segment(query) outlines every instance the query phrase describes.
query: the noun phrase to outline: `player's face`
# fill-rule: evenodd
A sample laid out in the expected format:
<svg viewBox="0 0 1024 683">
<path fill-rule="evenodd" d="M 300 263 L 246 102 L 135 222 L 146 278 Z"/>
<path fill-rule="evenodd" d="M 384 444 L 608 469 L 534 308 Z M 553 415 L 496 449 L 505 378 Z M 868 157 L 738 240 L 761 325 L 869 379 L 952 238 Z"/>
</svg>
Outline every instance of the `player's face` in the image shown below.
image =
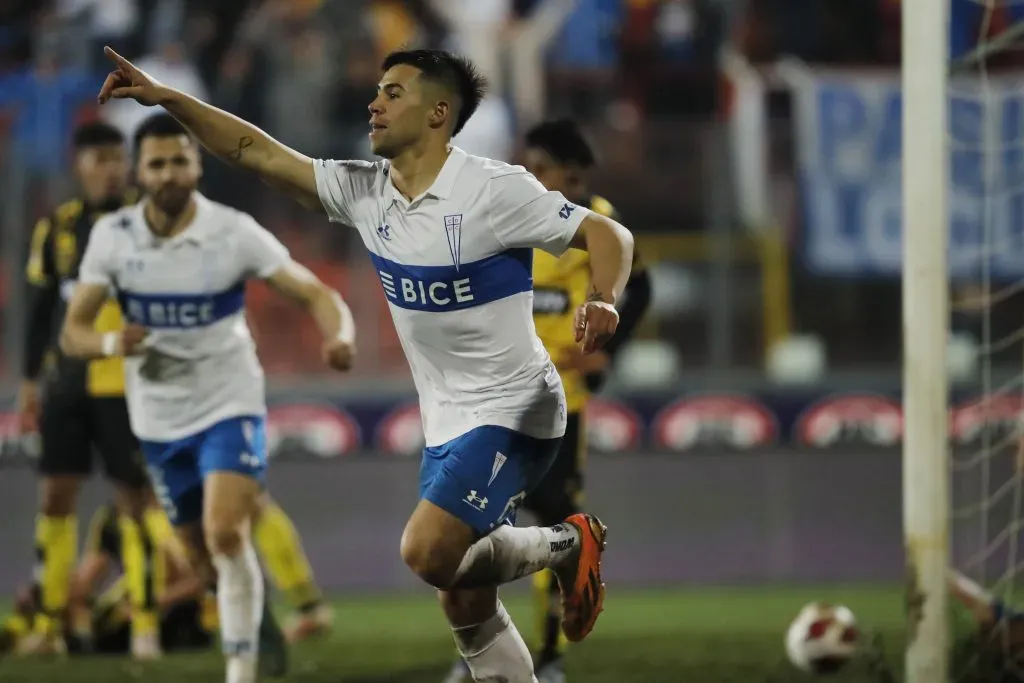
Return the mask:
<svg viewBox="0 0 1024 683">
<path fill-rule="evenodd" d="M 376 96 L 369 106 L 371 128 L 369 136 L 372 153 L 391 160 L 406 149 L 420 141 L 428 130 L 443 125 L 443 114 L 448 113 L 448 103 L 437 101 L 435 89 L 421 79 L 419 70 L 409 65 L 401 64 L 393 67 L 384 74 L 379 84 Z"/>
<path fill-rule="evenodd" d="M 84 193 L 89 201 L 96 204 L 102 204 L 120 200 L 124 192 L 128 177 L 129 167 L 128 157 L 123 144 L 109 144 L 83 148 L 75 154 L 75 171 Z"/>
<path fill-rule="evenodd" d="M 169 215 L 178 215 L 187 207 L 201 177 L 201 164 L 198 150 L 192 141 L 186 136 L 150 137 L 143 138 L 138 151 L 137 172 L 138 183 L 160 210 Z"/>
<path fill-rule="evenodd" d="M 582 197 L 586 191 L 582 170 L 573 165 L 559 163 L 547 152 L 538 148 L 530 147 L 523 151 L 523 165 L 549 191 L 560 192 L 569 199 L 575 201 Z"/>
</svg>

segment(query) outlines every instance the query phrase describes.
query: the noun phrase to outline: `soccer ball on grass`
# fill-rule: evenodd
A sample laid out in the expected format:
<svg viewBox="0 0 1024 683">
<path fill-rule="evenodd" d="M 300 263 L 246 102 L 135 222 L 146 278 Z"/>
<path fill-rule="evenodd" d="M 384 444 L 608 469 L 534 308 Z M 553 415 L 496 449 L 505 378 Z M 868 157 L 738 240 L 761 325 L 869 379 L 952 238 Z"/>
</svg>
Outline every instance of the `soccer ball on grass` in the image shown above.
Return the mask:
<svg viewBox="0 0 1024 683">
<path fill-rule="evenodd" d="M 847 607 L 820 602 L 805 605 L 787 630 L 785 642 L 786 652 L 791 663 L 802 671 L 818 674 L 833 673 L 844 667 L 857 652 L 860 636 L 854 615 Z"/>
</svg>

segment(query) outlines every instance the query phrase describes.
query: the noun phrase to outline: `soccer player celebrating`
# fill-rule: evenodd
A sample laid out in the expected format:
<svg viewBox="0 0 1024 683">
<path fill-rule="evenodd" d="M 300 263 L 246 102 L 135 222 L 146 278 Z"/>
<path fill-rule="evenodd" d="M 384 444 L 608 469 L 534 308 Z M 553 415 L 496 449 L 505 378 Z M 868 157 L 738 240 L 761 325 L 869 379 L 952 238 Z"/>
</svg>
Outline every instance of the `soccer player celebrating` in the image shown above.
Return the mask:
<svg viewBox="0 0 1024 683">
<path fill-rule="evenodd" d="M 144 529 L 133 521 L 142 521 L 147 478 L 129 422 L 124 397 L 123 366 L 117 357 L 85 362 L 57 351 L 57 336 L 70 292 L 79 274 L 81 255 L 98 218 L 136 200 L 136 192 L 127 188 L 129 164 L 122 134 L 103 122 L 80 125 L 73 135 L 74 171 L 81 193 L 38 222 L 32 235 L 26 273 L 28 283 L 22 380 L 18 396 L 18 411 L 23 432 L 41 431 L 40 484 L 40 513 L 36 521 L 34 589 L 40 607 L 24 649 L 38 653 L 63 651 L 64 620 L 71 574 L 76 564 L 78 524 L 76 513 L 78 491 L 93 467 L 93 449 L 98 453 L 107 477 L 113 482 L 122 514 L 125 569 L 131 576 L 141 576 L 145 566 Z M 137 596 L 133 648 L 137 656 L 146 657 L 156 650 L 156 617 L 143 596 Z M 105 296 L 98 301 L 97 330 L 112 333 L 124 325 L 117 301 Z"/>
<path fill-rule="evenodd" d="M 553 527 L 514 528 L 516 508 L 549 468 L 565 431 L 566 409 L 562 383 L 535 331 L 532 320 L 531 250 L 538 247 L 560 255 L 572 244 L 591 253 L 592 291 L 575 314 L 574 336 L 588 354 L 613 336 L 619 320 L 615 305 L 629 276 L 633 236 L 617 223 L 548 191 L 523 168 L 469 155 L 449 144 L 480 102 L 485 84 L 467 60 L 443 51 L 399 51 L 386 57 L 376 96 L 369 105 L 371 148 L 384 162 L 313 160 L 283 145 L 249 123 L 160 84 L 109 49 L 115 68 L 104 84 L 98 99 L 131 98 L 148 105 L 162 105 L 218 157 L 252 171 L 309 207 L 321 207 L 331 220 L 357 229 L 371 254 L 417 386 L 427 446 L 421 463 L 420 498 L 400 540 L 402 558 L 415 573 L 438 590 L 458 647 L 477 681 L 536 682 L 530 652 L 498 599 L 498 586 L 546 568 L 554 570 L 562 590 L 562 628 L 569 640 L 579 641 L 591 633 L 603 605 L 601 559 L 606 529 L 596 517 L 580 513 Z"/>
<path fill-rule="evenodd" d="M 139 204 L 105 216 L 94 227 L 67 312 L 60 340 L 63 352 L 83 359 L 125 357 L 126 393 L 132 429 L 139 439 L 158 499 L 187 548 L 200 576 L 209 579 L 215 571 L 222 643 L 227 659 L 227 683 L 254 683 L 257 672 L 256 642 L 261 634 L 265 645 L 278 644 L 263 657 L 266 670 L 283 674 L 285 655 L 280 632 L 259 629 L 273 624 L 265 607 L 261 570 L 250 539 L 250 527 L 261 493 L 266 466 L 264 377 L 244 315 L 244 283 L 253 276 L 265 279 L 273 288 L 306 307 L 324 335 L 324 360 L 339 371 L 349 368 L 353 356 L 354 330 L 350 313 L 338 294 L 290 258 L 286 248 L 249 216 L 204 198 L 195 190 L 201 175 L 200 151 L 185 129 L 170 116 L 160 115 L 147 120 L 135 134 L 137 180 L 147 196 Z M 116 292 L 129 323 L 122 332 L 96 332 L 94 319 L 111 291 Z"/>
</svg>

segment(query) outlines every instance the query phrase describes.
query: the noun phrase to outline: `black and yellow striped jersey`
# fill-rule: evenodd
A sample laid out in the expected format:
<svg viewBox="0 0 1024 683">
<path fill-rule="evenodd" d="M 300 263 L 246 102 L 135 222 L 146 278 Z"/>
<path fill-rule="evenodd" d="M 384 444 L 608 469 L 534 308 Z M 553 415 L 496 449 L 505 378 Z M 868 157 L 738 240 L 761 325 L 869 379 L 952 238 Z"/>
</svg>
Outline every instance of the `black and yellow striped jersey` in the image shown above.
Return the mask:
<svg viewBox="0 0 1024 683">
<path fill-rule="evenodd" d="M 124 392 L 124 376 L 123 361 L 119 358 L 100 359 L 87 362 L 62 356 L 57 348 L 57 340 L 69 300 L 78 276 L 79 266 L 94 223 L 107 211 L 94 209 L 83 199 L 79 198 L 61 204 L 52 214 L 39 220 L 33 229 L 26 268 L 26 278 L 29 285 L 23 378 L 36 380 L 44 369 L 53 377 L 56 391 L 75 392 L 84 391 L 93 396 L 122 396 Z M 96 329 L 103 332 L 120 330 L 124 324 L 116 299 L 110 298 L 101 309 L 96 322 Z M 139 195 L 134 191 L 128 191 L 121 205 L 134 203 Z"/>
<path fill-rule="evenodd" d="M 534 321 L 538 335 L 554 360 L 569 347 L 576 346 L 573 321 L 576 309 L 585 302 L 591 281 L 589 255 L 584 251 L 570 248 L 561 257 L 556 257 L 542 250 L 535 250 L 533 266 L 534 294 Z M 584 408 L 590 393 L 586 380 L 578 371 L 560 371 L 566 395 L 568 412 L 578 412 Z M 608 200 L 593 194 L 587 203 L 590 209 L 596 213 L 618 220 L 617 212 Z M 642 271 L 642 265 L 634 252 L 633 275 Z"/>
</svg>

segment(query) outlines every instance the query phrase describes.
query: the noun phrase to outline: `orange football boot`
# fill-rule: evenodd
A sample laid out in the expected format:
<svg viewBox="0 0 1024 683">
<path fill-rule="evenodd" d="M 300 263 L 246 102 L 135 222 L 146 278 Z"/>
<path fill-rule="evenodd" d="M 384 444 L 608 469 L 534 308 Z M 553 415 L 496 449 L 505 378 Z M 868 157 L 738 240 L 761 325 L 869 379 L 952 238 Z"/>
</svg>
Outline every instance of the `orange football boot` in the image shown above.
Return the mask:
<svg viewBox="0 0 1024 683">
<path fill-rule="evenodd" d="M 559 577 L 562 601 L 562 629 L 565 636 L 571 642 L 581 641 L 592 631 L 603 608 L 606 587 L 601 578 L 601 556 L 606 546 L 607 527 L 596 517 L 586 513 L 577 513 L 566 519 L 565 523 L 576 527 L 579 533 L 579 550 L 572 582 L 566 577 Z"/>
</svg>

